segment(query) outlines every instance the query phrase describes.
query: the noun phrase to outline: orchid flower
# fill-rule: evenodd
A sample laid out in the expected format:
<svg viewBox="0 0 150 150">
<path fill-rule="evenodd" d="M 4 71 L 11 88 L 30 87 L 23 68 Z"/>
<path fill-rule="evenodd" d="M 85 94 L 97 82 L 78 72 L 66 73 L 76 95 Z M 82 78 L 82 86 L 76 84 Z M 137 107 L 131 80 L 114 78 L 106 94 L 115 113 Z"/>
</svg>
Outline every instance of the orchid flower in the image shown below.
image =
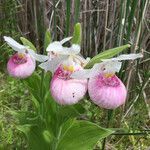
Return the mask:
<svg viewBox="0 0 150 150">
<path fill-rule="evenodd" d="M 125 87 L 121 80 L 115 75 L 115 73 L 120 71 L 122 63 L 121 61 L 124 60 L 133 60 L 138 58 L 142 58 L 144 56 L 140 53 L 138 54 L 133 54 L 125 55 L 121 55 L 115 58 L 107 59 L 103 59 L 101 63 L 97 64 L 94 65 L 93 68 L 89 69 L 80 70 L 75 72 L 70 76 L 73 78 L 80 79 L 84 79 L 89 78 L 88 87 L 89 96 L 94 103 L 103 108 L 110 109 L 114 109 L 125 103 L 127 92 Z"/>
<path fill-rule="evenodd" d="M 46 61 L 49 57 L 47 56 L 37 54 L 32 50 L 28 47 L 20 44 L 10 37 L 8 37 L 4 36 L 4 39 L 9 46 L 15 51 L 18 52 L 12 56 L 9 60 L 7 64 L 7 69 L 9 74 L 14 77 L 21 78 L 25 78 L 29 76 L 34 72 L 36 65 L 35 60 L 42 62 Z"/>
<path fill-rule="evenodd" d="M 59 42 L 60 41 L 56 41 L 50 44 L 49 45 L 46 50 L 47 51 L 48 51 L 50 57 L 48 61 L 44 63 L 43 63 L 39 66 L 47 71 L 50 70 L 54 75 L 51 81 L 50 88 L 51 93 L 53 97 L 56 102 L 62 105 L 69 105 L 77 103 L 77 102 L 83 98 L 87 90 L 87 79 L 82 80 L 78 79 L 71 79 L 70 77 L 73 72 L 83 69 L 82 66 L 83 65 L 88 62 L 79 54 L 80 52 L 80 46 L 75 44 L 68 48 L 63 46 L 64 43 L 71 39 L 71 37 L 68 37 Z"/>
<path fill-rule="evenodd" d="M 47 51 L 49 56 L 49 60 L 46 62 L 40 64 L 39 67 L 40 67 L 46 71 L 52 71 L 50 72 L 54 73 L 58 66 L 60 64 L 65 60 L 69 58 L 70 59 L 75 62 L 79 64 L 79 63 L 83 66 L 88 63 L 89 59 L 90 58 L 84 59 L 80 54 L 80 46 L 76 44 L 72 44 L 72 46 L 68 48 L 69 47 L 64 47 L 63 44 L 70 40 L 73 37 L 67 37 L 60 41 L 55 41 L 49 44 L 46 50 Z"/>
<path fill-rule="evenodd" d="M 87 79 L 81 80 L 83 79 L 74 79 L 70 78 L 70 75 L 74 72 L 78 70 L 80 70 L 83 68 L 78 64 L 71 62 L 67 62 L 69 61 L 67 60 L 57 68 L 51 81 L 50 88 L 51 93 L 53 97 L 56 102 L 62 105 L 69 105 L 77 103 L 77 102 L 83 98 L 87 91 Z M 71 63 L 73 64 L 70 65 L 70 63 Z M 67 64 L 69 63 L 69 65 Z"/>
</svg>

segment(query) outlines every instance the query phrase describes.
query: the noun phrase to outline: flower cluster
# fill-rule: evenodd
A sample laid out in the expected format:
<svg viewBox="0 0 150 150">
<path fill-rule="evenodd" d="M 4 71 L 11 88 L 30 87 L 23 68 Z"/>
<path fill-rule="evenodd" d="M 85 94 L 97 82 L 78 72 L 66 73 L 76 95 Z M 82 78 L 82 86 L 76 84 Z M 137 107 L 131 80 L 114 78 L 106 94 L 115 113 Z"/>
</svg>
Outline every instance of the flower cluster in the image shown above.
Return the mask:
<svg viewBox="0 0 150 150">
<path fill-rule="evenodd" d="M 84 59 L 80 52 L 80 46 L 76 44 L 72 44 L 71 47 L 66 47 L 62 45 L 71 39 L 71 37 L 66 38 L 61 41 L 56 41 L 49 44 L 46 50 L 47 52 L 47 56 L 43 55 L 36 54 L 34 50 L 32 50 L 28 47 L 22 45 L 18 43 L 9 37 L 4 37 L 4 38 L 8 45 L 14 49 L 17 53 L 12 56 L 9 60 L 7 66 L 8 72 L 11 76 L 19 78 L 25 78 L 30 76 L 34 72 L 36 64 L 36 61 L 43 62 L 38 66 L 46 71 L 52 71 L 53 75 L 50 85 L 50 90 L 52 95 L 56 102 L 62 105 L 70 105 L 76 103 L 83 98 L 87 91 L 88 90 L 89 95 L 92 101 L 97 105 L 103 108 L 110 109 L 114 109 L 125 103 L 127 92 L 125 86 L 119 78 L 114 74 L 120 71 L 122 63 L 121 60 L 133 60 L 142 57 L 142 54 L 135 54 L 121 55 L 115 58 L 100 60 L 103 62 L 95 64 L 92 69 L 83 69 L 90 60 L 90 58 Z"/>
</svg>

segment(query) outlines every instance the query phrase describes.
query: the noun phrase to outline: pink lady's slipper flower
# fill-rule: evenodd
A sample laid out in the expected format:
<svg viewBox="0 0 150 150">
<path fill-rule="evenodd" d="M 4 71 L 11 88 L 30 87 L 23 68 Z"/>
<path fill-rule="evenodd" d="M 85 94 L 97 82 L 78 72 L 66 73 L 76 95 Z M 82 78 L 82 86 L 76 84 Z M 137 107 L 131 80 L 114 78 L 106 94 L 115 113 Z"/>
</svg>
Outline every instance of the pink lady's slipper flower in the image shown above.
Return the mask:
<svg viewBox="0 0 150 150">
<path fill-rule="evenodd" d="M 77 103 L 77 102 L 83 98 L 86 93 L 87 89 L 87 79 L 82 80 L 78 79 L 73 79 L 69 76 L 74 72 L 80 70 L 82 70 L 82 67 L 78 64 L 69 62 L 69 64 L 65 64 L 67 63 L 65 62 L 69 60 L 66 60 L 59 66 L 55 72 L 51 82 L 50 89 L 52 95 L 56 101 L 57 102 L 60 104 L 65 105 L 69 105 Z"/>
<path fill-rule="evenodd" d="M 77 102 L 83 98 L 87 90 L 87 79 L 82 80 L 78 79 L 73 79 L 70 77 L 73 72 L 84 69 L 81 67 L 88 61 L 78 55 L 80 51 L 80 46 L 78 45 L 73 44 L 70 48 L 64 47 L 63 48 L 62 44 L 72 38 L 67 38 L 63 40 L 59 42 L 57 41 L 52 43 L 48 46 L 47 51 L 53 56 L 50 60 L 46 62 L 41 64 L 40 67 L 46 70 L 46 71 L 50 70 L 53 74 L 54 73 L 53 77 L 51 81 L 50 88 L 51 93 L 56 102 L 62 105 L 69 105 L 77 103 Z"/>
<path fill-rule="evenodd" d="M 104 62 L 97 64 L 95 64 L 92 69 L 87 69 L 83 70 L 73 73 L 71 77 L 81 79 L 89 78 L 88 89 L 89 95 L 92 101 L 99 106 L 103 108 L 110 109 L 114 109 L 120 106 L 125 103 L 127 92 L 125 86 L 122 82 L 115 74 L 115 72 L 119 72 L 121 68 L 121 60 L 128 60 L 132 59 L 132 60 L 143 57 L 142 56 L 142 54 L 131 54 L 127 55 L 120 55 L 120 56 L 116 58 L 101 60 Z"/>
<path fill-rule="evenodd" d="M 45 56 L 37 54 L 32 50 L 25 46 L 18 43 L 10 37 L 8 37 L 4 36 L 4 39 L 11 48 L 17 52 L 17 53 L 12 56 L 9 60 L 7 64 L 7 69 L 9 74 L 14 77 L 19 78 L 26 78 L 30 76 L 34 71 L 36 66 L 36 64 L 35 60 L 42 62 L 47 60 L 48 58 L 48 56 Z"/>
</svg>

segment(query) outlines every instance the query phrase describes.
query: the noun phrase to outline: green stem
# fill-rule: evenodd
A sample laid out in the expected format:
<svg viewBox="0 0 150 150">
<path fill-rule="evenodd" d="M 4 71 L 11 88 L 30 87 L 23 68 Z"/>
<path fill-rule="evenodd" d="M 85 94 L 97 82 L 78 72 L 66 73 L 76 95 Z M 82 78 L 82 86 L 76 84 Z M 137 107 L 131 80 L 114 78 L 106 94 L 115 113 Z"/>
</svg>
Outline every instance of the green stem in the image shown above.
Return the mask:
<svg viewBox="0 0 150 150">
<path fill-rule="evenodd" d="M 44 71 L 42 69 L 41 80 L 40 90 L 41 100 L 40 109 L 40 113 L 43 120 L 44 114 L 44 98 L 43 87 L 44 75 Z"/>
<path fill-rule="evenodd" d="M 113 110 L 108 110 L 107 117 L 107 123 L 106 127 L 109 128 L 110 126 L 111 121 L 113 116 Z M 106 143 L 106 139 L 108 138 L 104 138 L 102 146 L 102 150 L 105 150 Z"/>
<path fill-rule="evenodd" d="M 132 133 L 128 132 L 130 133 L 114 133 L 111 135 L 121 135 L 122 136 L 127 135 L 125 136 L 136 135 L 134 136 L 138 135 L 142 135 L 141 136 L 150 134 L 150 132 L 145 133 L 143 132 L 136 133 Z"/>
</svg>

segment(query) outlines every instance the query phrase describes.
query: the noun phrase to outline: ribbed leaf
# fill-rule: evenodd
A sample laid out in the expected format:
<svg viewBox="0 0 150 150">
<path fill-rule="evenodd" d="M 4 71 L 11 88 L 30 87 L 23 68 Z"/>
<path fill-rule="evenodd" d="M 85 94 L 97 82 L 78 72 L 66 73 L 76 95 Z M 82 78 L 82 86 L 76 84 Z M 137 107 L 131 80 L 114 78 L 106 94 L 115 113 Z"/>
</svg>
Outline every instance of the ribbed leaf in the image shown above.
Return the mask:
<svg viewBox="0 0 150 150">
<path fill-rule="evenodd" d="M 79 116 L 83 113 L 84 113 L 85 110 L 81 105 L 77 104 L 76 105 L 68 106 L 61 106 L 57 112 L 58 120 L 59 124 L 61 124 L 65 122 L 67 120 L 71 118 L 74 118 Z M 82 111 L 81 109 L 82 107 Z"/>
<path fill-rule="evenodd" d="M 45 33 L 44 46 L 44 50 L 46 50 L 46 49 L 51 42 L 52 38 L 51 40 L 51 34 L 49 30 L 48 29 Z"/>
<path fill-rule="evenodd" d="M 34 75 L 33 73 L 31 77 L 24 80 L 24 81 L 28 87 L 31 93 L 39 103 L 40 102 L 43 100 L 41 100 L 40 89 L 40 84 L 38 83 L 42 82 L 39 80 L 41 80 L 39 75 L 36 73 L 34 73 Z"/>
<path fill-rule="evenodd" d="M 27 46 L 31 49 L 35 51 L 36 51 L 36 48 L 35 47 L 30 41 L 23 37 L 20 37 L 20 39 L 25 47 L 26 46 Z"/>
<path fill-rule="evenodd" d="M 74 31 L 72 41 L 73 44 L 79 44 L 80 46 L 81 42 L 81 35 L 82 35 L 81 31 L 82 33 L 81 28 L 81 24 L 79 23 L 77 23 L 74 28 Z"/>
<path fill-rule="evenodd" d="M 62 130 L 64 134 L 62 134 L 60 138 L 60 142 L 58 143 L 57 150 L 92 150 L 97 142 L 101 139 L 104 138 L 113 133 L 113 131 L 111 130 L 106 129 L 102 128 L 99 126 L 93 123 L 86 121 L 80 121 L 74 120 L 74 122 L 67 122 L 68 126 L 67 128 L 66 123 L 63 127 Z"/>
<path fill-rule="evenodd" d="M 51 149 L 51 144 L 50 144 L 52 137 L 53 139 L 53 135 L 51 135 L 51 134 L 48 130 L 44 130 L 44 129 L 37 126 L 32 126 L 29 124 L 25 124 L 27 125 L 18 126 L 17 129 L 24 133 L 26 136 L 28 140 L 29 148 L 29 149 L 34 150 L 47 150 Z"/>
<path fill-rule="evenodd" d="M 107 59 L 112 57 L 116 55 L 126 49 L 130 47 L 130 45 L 128 44 L 126 45 L 125 45 L 111 49 L 105 51 L 99 54 L 92 58 L 88 64 L 87 64 L 85 68 L 90 68 L 96 63 L 100 63 L 101 61 L 101 59 Z"/>
</svg>

